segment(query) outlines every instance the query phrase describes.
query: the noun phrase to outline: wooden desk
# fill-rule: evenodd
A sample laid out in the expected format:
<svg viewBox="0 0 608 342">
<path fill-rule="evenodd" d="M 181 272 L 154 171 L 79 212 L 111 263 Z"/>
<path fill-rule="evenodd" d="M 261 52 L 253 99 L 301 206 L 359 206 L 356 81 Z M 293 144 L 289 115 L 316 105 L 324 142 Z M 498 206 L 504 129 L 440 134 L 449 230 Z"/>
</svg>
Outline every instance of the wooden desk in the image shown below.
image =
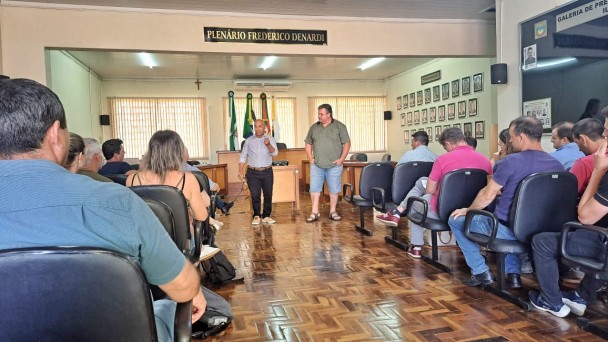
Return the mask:
<svg viewBox="0 0 608 342">
<path fill-rule="evenodd" d="M 298 211 L 300 210 L 299 183 L 299 172 L 296 166 L 289 165 L 289 166 L 273 166 L 274 179 L 273 186 L 272 203 L 283 203 L 288 202 L 292 203 L 292 210 Z M 251 196 L 248 188 L 244 191 L 247 196 Z M 252 204 L 249 200 L 250 212 L 252 209 Z M 263 202 L 263 193 L 262 195 L 262 204 Z"/>
<path fill-rule="evenodd" d="M 218 184 L 220 189 L 220 193 L 227 194 L 227 181 L 228 177 L 227 172 L 227 164 L 215 164 L 213 165 L 202 165 L 196 166 L 199 170 L 206 174 L 211 180 Z"/>
<path fill-rule="evenodd" d="M 240 192 L 242 182 L 238 179 L 240 151 L 217 151 L 218 164 L 227 164 L 227 195 L 235 195 Z M 272 159 L 275 160 L 289 160 L 289 166 L 295 166 L 298 170 L 298 179 L 302 178 L 301 170 L 299 169 L 301 160 L 307 159 L 305 149 L 303 148 L 295 148 L 278 151 L 278 155 Z"/>
</svg>

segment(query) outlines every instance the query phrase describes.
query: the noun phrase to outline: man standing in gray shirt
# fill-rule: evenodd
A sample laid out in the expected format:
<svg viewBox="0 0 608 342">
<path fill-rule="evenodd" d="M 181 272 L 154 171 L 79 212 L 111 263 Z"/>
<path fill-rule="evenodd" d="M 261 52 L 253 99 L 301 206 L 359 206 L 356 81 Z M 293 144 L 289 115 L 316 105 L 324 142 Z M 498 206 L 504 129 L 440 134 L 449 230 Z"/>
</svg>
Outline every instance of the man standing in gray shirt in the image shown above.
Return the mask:
<svg viewBox="0 0 608 342">
<path fill-rule="evenodd" d="M 342 220 L 337 213 L 336 208 L 341 185 L 341 179 L 343 168 L 343 163 L 349 151 L 351 145 L 349 136 L 345 125 L 334 119 L 331 105 L 327 104 L 323 104 L 318 107 L 318 117 L 319 121 L 311 126 L 305 140 L 305 148 L 310 164 L 310 191 L 312 203 L 312 214 L 305 220 L 308 222 L 313 222 L 319 219 L 319 200 L 325 179 L 326 179 L 330 195 L 330 210 L 329 219 L 336 221 Z"/>
<path fill-rule="evenodd" d="M 244 180 L 244 174 L 248 184 L 251 196 L 253 212 L 253 218 L 252 225 L 258 225 L 261 223 L 272 224 L 277 222 L 270 216 L 272 211 L 273 174 L 272 165 L 272 157 L 278 155 L 278 149 L 274 138 L 265 133 L 265 126 L 263 120 L 257 119 L 254 124 L 254 130 L 255 134 L 245 140 L 240 156 L 239 165 L 239 179 Z M 261 207 L 261 197 L 262 191 L 264 197 L 263 210 L 260 215 Z"/>
</svg>

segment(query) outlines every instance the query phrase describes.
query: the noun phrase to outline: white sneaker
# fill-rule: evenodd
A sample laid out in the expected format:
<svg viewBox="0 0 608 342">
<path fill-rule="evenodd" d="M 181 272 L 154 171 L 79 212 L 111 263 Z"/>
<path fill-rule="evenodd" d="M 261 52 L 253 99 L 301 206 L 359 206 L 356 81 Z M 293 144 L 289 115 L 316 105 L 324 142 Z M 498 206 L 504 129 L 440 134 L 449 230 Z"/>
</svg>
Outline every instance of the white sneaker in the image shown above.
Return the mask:
<svg viewBox="0 0 608 342">
<path fill-rule="evenodd" d="M 220 250 L 219 248 L 212 247 L 208 245 L 203 245 L 199 259 L 201 261 L 207 260 L 211 258 L 221 251 Z"/>
<path fill-rule="evenodd" d="M 252 222 L 252 225 L 259 225 L 261 222 L 261 218 L 259 216 L 255 216 Z"/>
<path fill-rule="evenodd" d="M 216 233 L 221 229 L 223 225 L 219 225 L 218 223 L 213 223 L 211 224 L 213 228 Z"/>
<path fill-rule="evenodd" d="M 262 223 L 267 224 L 272 224 L 276 223 L 276 220 L 272 219 L 274 218 L 269 217 L 265 217 L 262 221 Z"/>
</svg>

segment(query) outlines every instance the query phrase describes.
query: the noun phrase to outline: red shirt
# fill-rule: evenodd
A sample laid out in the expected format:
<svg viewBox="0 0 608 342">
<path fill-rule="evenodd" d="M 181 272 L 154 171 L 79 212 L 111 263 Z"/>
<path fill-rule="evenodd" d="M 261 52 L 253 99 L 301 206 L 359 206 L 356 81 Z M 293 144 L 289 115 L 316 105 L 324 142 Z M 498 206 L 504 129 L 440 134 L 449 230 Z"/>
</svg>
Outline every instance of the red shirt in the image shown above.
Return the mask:
<svg viewBox="0 0 608 342">
<path fill-rule="evenodd" d="M 578 194 L 582 195 L 588 184 L 594 167 L 594 160 L 593 155 L 589 155 L 576 160 L 569 171 L 576 176 L 578 183 Z"/>
<path fill-rule="evenodd" d="M 472 147 L 466 145 L 455 147 L 452 151 L 439 156 L 433 165 L 429 178 L 431 180 L 438 183 L 437 191 L 431 196 L 431 207 L 433 211 L 436 211 L 437 195 L 440 189 L 442 177 L 449 172 L 460 169 L 469 168 L 476 168 L 486 171 L 490 176 L 492 173 L 492 167 L 490 162 L 487 157 L 480 153 L 475 151 Z"/>
</svg>

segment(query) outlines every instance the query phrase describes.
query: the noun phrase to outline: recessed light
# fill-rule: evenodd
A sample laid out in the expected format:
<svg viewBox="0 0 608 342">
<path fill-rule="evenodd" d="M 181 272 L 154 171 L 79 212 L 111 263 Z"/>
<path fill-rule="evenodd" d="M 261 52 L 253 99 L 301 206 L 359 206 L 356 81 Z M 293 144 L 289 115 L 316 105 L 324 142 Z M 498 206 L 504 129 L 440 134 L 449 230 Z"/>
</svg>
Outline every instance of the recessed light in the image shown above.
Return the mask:
<svg viewBox="0 0 608 342">
<path fill-rule="evenodd" d="M 277 57 L 275 56 L 266 56 L 261 66 L 259 67 L 265 70 L 271 67 L 277 59 Z"/>
<path fill-rule="evenodd" d="M 361 64 L 359 67 L 362 70 L 366 70 L 366 69 L 376 65 L 383 61 L 386 58 L 384 57 L 376 57 L 378 58 L 373 58 Z"/>
</svg>

